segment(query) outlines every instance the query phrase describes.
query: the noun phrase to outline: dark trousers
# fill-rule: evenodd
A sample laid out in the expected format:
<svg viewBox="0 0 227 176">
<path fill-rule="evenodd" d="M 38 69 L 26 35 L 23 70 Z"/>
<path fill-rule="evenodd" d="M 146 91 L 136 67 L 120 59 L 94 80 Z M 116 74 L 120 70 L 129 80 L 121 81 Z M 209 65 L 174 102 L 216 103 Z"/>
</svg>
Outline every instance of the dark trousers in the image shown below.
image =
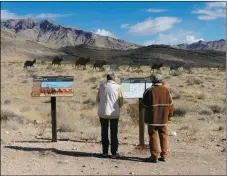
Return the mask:
<svg viewBox="0 0 227 176">
<path fill-rule="evenodd" d="M 111 142 L 111 151 L 112 155 L 115 155 L 118 150 L 118 123 L 119 119 L 108 119 L 100 118 L 101 128 L 101 134 L 102 146 L 102 150 L 104 154 L 106 154 L 108 153 L 109 145 L 108 131 L 109 127 L 109 123 L 110 121 L 110 126 Z"/>
</svg>

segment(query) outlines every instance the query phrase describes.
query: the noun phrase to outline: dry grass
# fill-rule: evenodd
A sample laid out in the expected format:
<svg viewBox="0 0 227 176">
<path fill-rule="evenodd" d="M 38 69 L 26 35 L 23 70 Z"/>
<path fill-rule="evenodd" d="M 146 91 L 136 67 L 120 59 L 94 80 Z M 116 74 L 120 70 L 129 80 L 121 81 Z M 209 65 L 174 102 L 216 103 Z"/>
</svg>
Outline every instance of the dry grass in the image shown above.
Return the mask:
<svg viewBox="0 0 227 176">
<path fill-rule="evenodd" d="M 171 88 L 170 87 L 170 92 L 173 100 L 176 100 L 181 98 L 181 95 L 178 90 Z"/>
<path fill-rule="evenodd" d="M 2 107 L 1 110 L 1 120 L 5 120 L 18 119 L 23 118 L 20 113 L 17 109 L 13 109 L 13 107 Z"/>
<path fill-rule="evenodd" d="M 187 133 L 188 135 L 188 137 L 196 135 L 197 132 L 198 134 L 199 130 L 199 126 L 193 123 L 192 124 L 184 125 L 179 128 L 179 131 L 183 131 Z"/>
<path fill-rule="evenodd" d="M 203 100 L 207 98 L 208 97 L 208 93 L 205 93 L 197 88 L 186 87 L 186 88 L 180 90 L 180 94 L 185 97 L 188 98 L 192 98 L 192 100 L 196 100 L 199 99 Z"/>
<path fill-rule="evenodd" d="M 199 112 L 200 115 L 212 115 L 213 113 L 213 111 L 209 108 L 206 107 L 206 108 L 201 109 Z"/>
<path fill-rule="evenodd" d="M 38 137 L 39 136 L 43 136 L 47 127 L 49 123 L 48 121 L 44 121 L 43 123 L 39 124 L 37 132 Z"/>
<path fill-rule="evenodd" d="M 187 84 L 190 85 L 199 85 L 203 83 L 204 82 L 200 79 L 191 77 L 187 80 Z"/>
<path fill-rule="evenodd" d="M 59 75 L 59 70 L 65 70 L 61 74 L 74 76 L 75 80 L 74 97 L 62 97 L 57 98 L 57 119 L 58 131 L 64 134 L 68 134 L 64 132 L 71 132 L 86 131 L 86 138 L 91 139 L 97 139 L 97 136 L 100 136 L 100 126 L 97 114 L 97 105 L 95 101 L 98 85 L 106 79 L 105 77 L 107 72 L 100 72 L 92 71 L 92 68 L 88 67 L 87 70 L 76 70 L 72 67 L 56 68 L 45 69 L 49 65 L 36 64 L 37 68 L 31 68 L 30 71 L 26 70 L 22 72 L 20 67 L 13 64 L 10 66 L 2 66 L 2 106 L 8 105 L 17 107 L 18 111 L 10 111 L 6 117 L 15 116 L 22 117 L 31 121 L 37 120 L 42 122 L 44 122 L 38 125 L 36 133 L 39 135 L 44 135 L 49 127 L 49 121 L 45 127 L 45 120 L 50 120 L 50 102 L 49 98 L 33 98 L 30 96 L 32 81 L 31 74 L 46 75 Z M 170 91 L 174 100 L 175 110 L 174 117 L 185 117 L 183 118 L 176 118 L 175 124 L 190 123 L 186 121 L 190 117 L 192 121 L 194 120 L 198 123 L 204 123 L 204 121 L 198 121 L 198 118 L 211 113 L 210 111 L 205 108 L 201 110 L 200 107 L 206 107 L 215 112 L 225 112 L 217 107 L 210 108 L 206 103 L 211 101 L 220 106 L 226 98 L 223 96 L 225 93 L 225 82 L 220 82 L 219 80 L 212 76 L 213 71 L 209 71 L 202 69 L 195 69 L 193 73 L 189 75 L 179 71 L 175 74 L 180 76 L 180 79 L 170 74 L 167 69 L 163 69 L 159 72 L 165 77 L 166 86 L 170 88 Z M 139 112 L 137 100 L 129 100 L 124 105 L 121 111 L 121 115 L 119 125 L 119 130 L 126 135 L 133 133 L 137 134 L 138 131 L 133 129 L 138 128 Z M 116 73 L 118 84 L 121 77 L 142 77 L 150 75 L 150 69 L 147 67 L 142 67 L 143 73 L 138 73 L 134 71 L 127 72 L 127 67 L 122 66 L 120 71 Z M 184 85 L 192 77 L 199 77 L 201 80 L 204 87 L 201 89 L 191 86 Z M 23 113 L 19 111 L 21 108 L 30 107 L 40 107 L 34 111 L 33 109 L 25 109 Z M 189 127 L 190 135 L 197 130 Z M 28 80 L 21 84 L 19 89 L 16 85 L 24 80 Z M 220 76 L 221 80 L 225 78 L 224 74 Z M 205 118 L 205 121 L 213 120 L 210 118 Z M 209 86 L 215 84 L 217 87 Z M 216 96 L 211 96 L 215 92 Z M 199 85 L 196 81 L 195 86 Z M 6 100 L 11 100 L 6 103 L 5 104 Z M 6 78 L 10 75 L 10 79 Z M 219 87 L 217 92 L 216 88 Z"/>
<path fill-rule="evenodd" d="M 87 109 L 88 107 L 89 109 L 95 107 L 97 103 L 96 102 L 96 101 L 90 98 L 89 98 L 82 103 L 87 105 Z"/>
<path fill-rule="evenodd" d="M 170 74 L 172 76 L 179 76 L 183 74 L 183 72 L 179 70 L 175 70 L 177 71 L 171 71 Z"/>
<path fill-rule="evenodd" d="M 137 69 L 133 71 L 136 73 L 143 73 L 143 69 Z"/>
<path fill-rule="evenodd" d="M 58 111 L 57 118 L 57 128 L 59 132 L 73 132 L 75 131 L 77 126 L 76 125 L 76 119 L 75 119 L 73 115 L 73 117 L 69 117 L 69 112 L 68 114 L 66 110 L 60 110 L 62 111 Z"/>
<path fill-rule="evenodd" d="M 137 103 L 133 103 L 135 104 L 127 104 L 127 113 L 131 118 L 131 119 L 134 123 L 138 124 L 139 118 L 139 104 Z"/>
<path fill-rule="evenodd" d="M 87 80 L 91 82 L 96 82 L 97 81 L 97 77 L 92 77 Z"/>
</svg>

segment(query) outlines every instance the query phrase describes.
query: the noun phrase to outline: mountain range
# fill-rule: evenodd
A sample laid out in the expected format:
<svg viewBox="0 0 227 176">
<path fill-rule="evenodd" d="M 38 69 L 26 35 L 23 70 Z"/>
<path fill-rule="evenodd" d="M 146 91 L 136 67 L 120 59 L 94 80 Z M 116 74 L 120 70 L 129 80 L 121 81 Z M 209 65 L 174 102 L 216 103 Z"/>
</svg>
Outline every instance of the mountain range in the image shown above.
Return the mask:
<svg viewBox="0 0 227 176">
<path fill-rule="evenodd" d="M 215 67 L 225 65 L 226 59 L 226 52 L 222 51 L 202 49 L 194 50 L 177 48 L 172 46 L 164 45 L 138 46 L 135 48 L 126 49 L 127 43 L 123 42 L 121 46 L 124 46 L 124 49 L 117 47 L 116 43 L 111 43 L 115 45 L 108 45 L 104 47 L 84 43 L 66 46 L 56 45 L 52 43 L 59 41 L 58 44 L 62 41 L 70 40 L 70 37 L 59 38 L 59 40 L 54 40 L 53 36 L 57 37 L 57 34 L 63 27 L 58 30 L 50 26 L 43 27 L 40 22 L 41 29 L 34 26 L 37 26 L 32 20 L 17 22 L 11 20 L 10 23 L 2 23 L 1 30 L 1 61 L 4 62 L 23 62 L 26 60 L 31 60 L 36 59 L 40 64 L 53 61 L 51 60 L 56 56 L 62 56 L 65 63 L 71 64 L 81 57 L 91 57 L 91 64 L 96 60 L 107 60 L 111 63 L 119 63 L 122 65 L 127 65 L 134 60 L 140 61 L 141 65 L 149 65 L 155 63 L 162 63 L 166 66 L 175 63 L 188 63 L 194 67 L 209 66 Z M 31 38 L 28 36 L 34 36 L 35 31 L 40 29 L 39 37 Z M 96 45 L 101 40 L 96 40 Z M 51 40 L 43 40 L 46 38 L 50 38 Z M 104 37 L 96 35 L 102 39 Z M 80 37 L 82 38 L 86 31 Z M 58 32 L 54 32 L 55 29 Z M 115 48 L 110 48 L 114 46 Z"/>
<path fill-rule="evenodd" d="M 192 50 L 203 50 L 207 49 L 211 50 L 226 51 L 226 40 L 222 39 L 216 41 L 212 41 L 206 42 L 201 40 L 197 42 L 190 44 L 182 44 L 175 46 L 178 48 Z"/>
<path fill-rule="evenodd" d="M 1 22 L 1 31 L 5 31 L 6 29 L 11 31 L 11 35 L 19 36 L 39 43 L 46 44 L 50 44 L 59 47 L 68 47 L 66 46 L 72 47 L 80 45 L 84 45 L 104 48 L 125 50 L 130 49 L 134 49 L 139 48 L 144 46 L 136 44 L 126 42 L 120 39 L 116 39 L 112 37 L 105 36 L 101 36 L 94 33 L 81 30 L 57 24 L 54 23 L 48 20 L 42 20 L 37 22 L 32 19 L 28 18 L 29 19 L 12 19 Z M 222 39 L 220 40 L 207 42 L 203 41 L 199 41 L 191 44 L 181 44 L 174 46 L 170 46 L 172 47 L 181 49 L 192 50 L 207 50 L 207 49 L 211 50 L 226 51 L 226 40 Z"/>
<path fill-rule="evenodd" d="M 75 46 L 83 44 L 91 46 L 101 47 L 115 49 L 131 49 L 140 47 L 140 45 L 128 43 L 123 40 L 110 37 L 106 36 L 101 36 L 94 33 L 76 29 L 60 25 L 47 20 L 43 20 L 36 23 L 33 19 L 12 19 L 1 22 L 2 30 L 4 30 L 4 27 L 13 31 L 16 35 L 38 42 L 42 43 L 51 44 L 59 47 L 70 46 Z"/>
</svg>

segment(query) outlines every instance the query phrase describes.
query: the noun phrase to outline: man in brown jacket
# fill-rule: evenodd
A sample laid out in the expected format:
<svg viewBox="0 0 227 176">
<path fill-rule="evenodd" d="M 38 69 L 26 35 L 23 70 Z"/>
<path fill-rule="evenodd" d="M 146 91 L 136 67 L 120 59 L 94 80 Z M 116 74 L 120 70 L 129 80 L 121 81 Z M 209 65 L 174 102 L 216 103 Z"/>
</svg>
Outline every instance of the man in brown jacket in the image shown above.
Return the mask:
<svg viewBox="0 0 227 176">
<path fill-rule="evenodd" d="M 171 96 L 169 91 L 167 87 L 163 86 L 162 77 L 160 74 L 152 74 L 151 77 L 152 83 L 152 87 L 149 88 L 144 92 L 142 101 L 141 103 L 143 104 L 145 111 L 144 116 L 144 120 L 147 125 L 148 125 L 149 143 L 151 155 L 150 157 L 145 160 L 148 162 L 152 162 L 156 163 L 158 161 L 156 160 L 162 161 L 166 161 L 167 155 L 167 139 L 168 135 L 167 130 L 167 125 L 169 121 L 171 121 L 170 117 L 173 115 L 174 107 L 173 105 Z M 159 150 L 158 135 L 159 137 L 161 152 L 161 154 Z M 161 158 L 158 158 L 159 154 L 160 154 Z"/>
</svg>

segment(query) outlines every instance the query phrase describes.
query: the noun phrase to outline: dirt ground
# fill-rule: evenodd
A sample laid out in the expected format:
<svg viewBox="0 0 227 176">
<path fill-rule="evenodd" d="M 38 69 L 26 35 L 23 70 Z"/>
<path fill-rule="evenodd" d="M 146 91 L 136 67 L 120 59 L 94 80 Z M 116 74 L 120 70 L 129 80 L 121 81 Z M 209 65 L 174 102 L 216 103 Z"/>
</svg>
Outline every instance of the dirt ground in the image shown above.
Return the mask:
<svg viewBox="0 0 227 176">
<path fill-rule="evenodd" d="M 169 157 L 166 163 L 161 162 L 155 163 L 146 163 L 142 160 L 149 156 L 149 149 L 141 151 L 135 148 L 139 141 L 138 130 L 138 107 L 135 100 L 126 101 L 122 109 L 119 125 L 119 151 L 122 156 L 118 159 L 104 159 L 100 157 L 101 150 L 100 139 L 100 127 L 97 115 L 97 106 L 95 99 L 99 83 L 105 80 L 105 76 L 108 71 L 108 66 L 106 72 L 93 72 L 91 66 L 88 66 L 87 70 L 76 70 L 70 65 L 64 65 L 60 68 L 52 68 L 46 64 L 37 63 L 34 68 L 23 70 L 23 63 L 19 62 L 12 63 L 5 60 L 1 64 L 2 73 L 1 78 L 1 170 L 3 175 L 72 175 L 140 175 L 171 175 L 175 174 L 184 175 L 224 175 L 226 172 L 226 115 L 225 106 L 226 102 L 225 85 L 225 71 L 216 69 L 193 69 L 192 74 L 182 70 L 169 74 L 168 68 L 163 68 L 160 73 L 165 77 L 165 85 L 169 87 L 172 94 L 176 110 L 176 114 L 173 118 L 173 122 L 169 125 Z M 75 80 L 74 97 L 57 97 L 58 143 L 51 143 L 50 105 L 49 97 L 31 97 L 32 79 L 33 75 L 63 75 L 74 76 Z M 148 76 L 150 72 L 148 67 L 142 67 L 143 72 L 127 72 L 123 66 L 116 72 L 118 84 L 120 77 L 141 77 Z M 145 130 L 145 141 L 148 145 L 148 139 L 147 130 Z M 170 135 L 176 131 L 176 136 Z"/>
</svg>

